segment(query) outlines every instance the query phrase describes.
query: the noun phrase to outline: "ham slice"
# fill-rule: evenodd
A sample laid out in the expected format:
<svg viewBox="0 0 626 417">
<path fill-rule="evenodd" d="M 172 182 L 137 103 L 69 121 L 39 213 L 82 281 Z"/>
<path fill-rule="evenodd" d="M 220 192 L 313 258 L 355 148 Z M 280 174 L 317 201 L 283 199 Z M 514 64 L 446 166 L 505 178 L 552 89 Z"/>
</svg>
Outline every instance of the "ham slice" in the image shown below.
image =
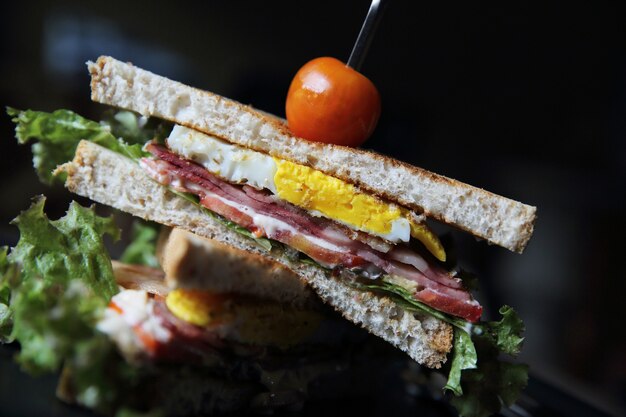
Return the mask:
<svg viewBox="0 0 626 417">
<path fill-rule="evenodd" d="M 314 217 L 304 210 L 279 200 L 271 194 L 246 186 L 233 185 L 212 174 L 200 165 L 182 158 L 160 145 L 150 144 L 145 148 L 158 159 L 141 159 L 141 165 L 152 178 L 164 185 L 172 186 L 179 191 L 188 192 L 198 195 L 203 206 L 249 230 L 258 237 L 267 237 L 288 245 L 301 252 L 328 268 L 366 268 L 373 265 L 389 274 L 397 275 L 417 283 L 415 298 L 436 309 L 472 321 L 478 321 L 483 309 L 462 286 L 460 280 L 453 277 L 445 270 L 407 246 L 371 245 L 359 240 L 360 234 L 327 219 Z M 388 251 L 375 250 L 380 247 Z"/>
</svg>

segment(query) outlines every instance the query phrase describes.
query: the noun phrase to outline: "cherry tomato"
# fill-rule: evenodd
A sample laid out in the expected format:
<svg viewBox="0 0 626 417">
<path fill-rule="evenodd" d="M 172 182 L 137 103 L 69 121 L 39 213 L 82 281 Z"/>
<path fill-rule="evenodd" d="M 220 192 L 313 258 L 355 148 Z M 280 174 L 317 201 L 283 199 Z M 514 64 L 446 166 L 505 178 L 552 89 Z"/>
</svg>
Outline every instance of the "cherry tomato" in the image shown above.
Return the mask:
<svg viewBox="0 0 626 417">
<path fill-rule="evenodd" d="M 366 77 L 337 59 L 329 57 L 321 57 L 308 62 L 296 74 L 289 88 L 286 104 L 286 114 L 290 130 L 297 136 L 315 141 L 350 146 L 359 146 L 371 135 L 378 121 L 381 109 L 380 96 L 374 84 Z"/>
</svg>

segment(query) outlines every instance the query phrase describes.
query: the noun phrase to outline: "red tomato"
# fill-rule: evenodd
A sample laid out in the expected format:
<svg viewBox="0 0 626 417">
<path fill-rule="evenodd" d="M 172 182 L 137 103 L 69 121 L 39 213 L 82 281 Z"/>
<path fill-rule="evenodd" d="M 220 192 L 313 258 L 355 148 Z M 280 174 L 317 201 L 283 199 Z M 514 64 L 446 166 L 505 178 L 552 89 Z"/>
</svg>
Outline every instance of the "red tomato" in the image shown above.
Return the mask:
<svg viewBox="0 0 626 417">
<path fill-rule="evenodd" d="M 315 141 L 356 147 L 363 143 L 372 133 L 378 121 L 381 109 L 380 96 L 375 86 L 369 79 L 337 59 L 329 57 L 321 57 L 308 62 L 296 74 L 289 89 L 286 104 L 286 114 L 290 130 L 297 136 Z"/>
</svg>

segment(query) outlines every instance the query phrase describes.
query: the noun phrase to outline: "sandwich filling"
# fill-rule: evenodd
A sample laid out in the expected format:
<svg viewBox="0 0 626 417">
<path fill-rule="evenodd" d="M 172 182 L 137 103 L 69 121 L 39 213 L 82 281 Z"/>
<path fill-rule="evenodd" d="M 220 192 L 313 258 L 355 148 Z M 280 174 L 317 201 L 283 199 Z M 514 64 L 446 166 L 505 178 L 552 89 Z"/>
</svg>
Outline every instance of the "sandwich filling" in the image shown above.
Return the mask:
<svg viewBox="0 0 626 417">
<path fill-rule="evenodd" d="M 361 231 L 393 243 L 408 242 L 412 237 L 418 240 L 438 259 L 445 262 L 445 252 L 438 238 L 416 214 L 406 209 L 359 190 L 353 185 L 308 167 L 225 142 L 219 139 L 176 124 L 167 140 L 167 145 L 170 150 L 188 160 L 196 162 L 215 175 L 231 183 L 244 184 L 259 190 L 266 190 L 283 201 L 290 203 L 306 210 L 313 216 L 322 217 L 336 221 L 356 231 Z"/>
<path fill-rule="evenodd" d="M 162 145 L 151 143 L 144 147 L 154 158 L 141 158 L 140 164 L 152 179 L 177 191 L 196 195 L 201 205 L 250 231 L 257 237 L 265 237 L 287 245 L 304 254 L 322 266 L 350 279 L 360 277 L 372 279 L 397 276 L 415 283 L 407 288 L 417 300 L 440 311 L 475 322 L 480 319 L 482 307 L 463 287 L 461 281 L 436 263 L 428 252 L 401 244 L 392 244 L 382 238 L 358 231 L 323 217 L 312 216 L 309 212 L 283 200 L 266 190 L 259 190 L 249 185 L 231 184 L 193 161 L 183 158 Z"/>
<path fill-rule="evenodd" d="M 88 161 L 76 161 L 75 151 L 82 140 L 88 140 L 142 165 L 150 176 L 170 190 L 198 206 L 207 207 L 206 215 L 227 228 L 248 237 L 267 236 L 254 239 L 263 248 L 280 257 L 330 267 L 334 258 L 342 259 L 333 249 L 358 266 L 350 267 L 338 262 L 331 272 L 354 279 L 346 285 L 365 291 L 381 292 L 409 313 L 427 314 L 454 326 L 454 347 L 445 389 L 454 393 L 452 402 L 463 414 L 480 416 L 496 413 L 502 405 L 512 405 L 527 382 L 527 367 L 507 361 L 500 354 L 517 355 L 522 345 L 524 325 L 511 307 L 500 308 L 501 320 L 471 324 L 442 312 L 457 311 L 461 317 L 479 317 L 481 308 L 462 288 L 453 275 L 444 270 L 420 248 L 413 249 L 320 217 L 281 200 L 269 191 L 226 182 L 209 173 L 205 168 L 162 147 L 151 146 L 152 155 L 142 149 L 147 140 L 163 138 L 170 127 L 123 111 L 107 117 L 100 123 L 86 119 L 68 110 L 58 110 L 52 113 L 8 109 L 8 113 L 16 124 L 16 137 L 21 144 L 36 139 L 32 147 L 34 165 L 41 180 L 50 184 L 70 173 L 69 167 L 54 168 L 74 158 L 73 168 Z M 50 222 L 43 212 L 43 198 L 39 198 L 33 205 L 14 220 L 21 232 L 20 243 L 7 255 L 7 248 L 0 251 L 0 314 L 0 341 L 19 340 L 21 348 L 18 361 L 35 371 L 56 371 L 65 363 L 71 372 L 63 372 L 79 385 L 70 386 L 72 400 L 111 415 L 111 403 L 128 398 L 128 393 L 139 385 L 148 395 L 146 399 L 155 399 L 152 367 L 138 380 L 136 374 L 118 366 L 118 357 L 110 355 L 110 339 L 94 329 L 93 324 L 102 318 L 100 313 L 119 289 L 112 275 L 110 260 L 101 239 L 104 234 L 119 235 L 111 220 L 73 203 L 66 217 Z M 156 295 L 139 296 L 139 320 L 118 324 L 129 329 L 130 339 L 139 338 L 139 348 L 144 349 L 141 332 L 152 331 L 157 341 L 167 340 L 170 330 L 162 318 L 150 320 L 150 315 L 165 311 L 168 319 L 177 320 L 181 335 L 211 335 L 208 329 L 219 315 L 211 307 L 193 317 L 183 303 L 170 308 L 162 297 L 169 290 L 142 279 L 127 277 L 130 286 Z M 129 313 L 121 300 L 116 300 L 107 314 L 119 318 Z M 273 377 L 263 380 L 272 397 L 282 389 Z M 166 365 L 163 376 L 176 369 L 188 380 L 187 367 Z M 238 359 L 228 367 L 225 375 L 242 368 Z M 290 222 L 297 217 L 309 220 L 300 227 Z M 233 219 L 237 219 L 249 221 L 249 228 L 238 225 Z M 82 173 L 91 182 L 92 165 Z M 139 333 L 132 323 L 142 323 L 149 320 Z M 300 250 L 299 254 L 287 248 L 289 241 Z M 300 367 L 284 378 L 301 374 Z M 202 354 L 203 365 L 212 359 Z M 143 305 L 148 309 L 147 314 L 140 313 Z M 336 332 L 325 332 L 326 338 Z M 239 394 L 235 402 L 242 404 Z M 439 310 L 428 305 L 440 305 Z M 223 358 L 235 355 L 218 355 Z"/>
<path fill-rule="evenodd" d="M 115 341 L 121 352 L 130 360 L 146 359 L 173 362 L 204 362 L 217 350 L 234 350 L 251 354 L 263 348 L 288 349 L 312 340 L 323 319 L 321 314 L 314 311 L 293 309 L 276 303 L 228 294 L 217 294 L 206 291 L 177 289 L 162 295 L 140 290 L 124 289 L 113 297 L 96 327 Z"/>
<path fill-rule="evenodd" d="M 163 272 L 157 269 L 111 261 L 104 240 L 105 235 L 119 239 L 120 231 L 110 217 L 97 216 L 94 206 L 86 209 L 73 201 L 64 217 L 51 221 L 44 212 L 45 197 L 39 197 L 30 208 L 22 212 L 14 221 L 20 230 L 20 240 L 14 248 L 0 247 L 0 344 L 18 341 L 20 349 L 15 355 L 23 370 L 34 374 L 61 373 L 56 395 L 62 400 L 92 408 L 99 415 L 120 415 L 129 410 L 132 415 L 205 415 L 250 408 L 261 410 L 299 406 L 310 396 L 315 396 L 316 380 L 340 378 L 353 362 L 352 356 L 362 353 L 363 334 L 336 315 L 331 316 L 319 306 L 300 308 L 255 296 L 236 297 L 231 293 L 218 294 L 183 290 L 171 290 L 165 285 Z M 137 253 L 139 242 L 145 255 L 153 253 L 156 246 L 148 244 L 140 232 L 121 258 Z M 225 275 L 222 279 L 237 280 L 236 276 Z"/>
</svg>

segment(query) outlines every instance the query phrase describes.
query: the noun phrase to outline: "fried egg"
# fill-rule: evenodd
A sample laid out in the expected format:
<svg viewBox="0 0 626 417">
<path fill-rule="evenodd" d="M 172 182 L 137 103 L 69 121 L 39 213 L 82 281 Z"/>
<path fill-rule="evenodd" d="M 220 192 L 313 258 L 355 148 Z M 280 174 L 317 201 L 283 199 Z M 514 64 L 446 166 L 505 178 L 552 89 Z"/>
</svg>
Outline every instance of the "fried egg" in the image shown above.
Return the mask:
<svg viewBox="0 0 626 417">
<path fill-rule="evenodd" d="M 281 199 L 304 209 L 314 216 L 321 216 L 338 222 L 354 230 L 361 231 L 395 243 L 408 242 L 411 237 L 418 239 L 437 259 L 445 261 L 445 252 L 438 238 L 425 223 L 417 221 L 414 213 L 397 205 L 361 191 L 354 185 L 309 167 L 270 156 L 266 154 L 238 146 L 182 126 L 176 125 L 167 140 L 168 146 L 172 151 L 203 166 L 210 172 L 231 183 L 246 184 L 257 189 L 266 189 Z"/>
</svg>

